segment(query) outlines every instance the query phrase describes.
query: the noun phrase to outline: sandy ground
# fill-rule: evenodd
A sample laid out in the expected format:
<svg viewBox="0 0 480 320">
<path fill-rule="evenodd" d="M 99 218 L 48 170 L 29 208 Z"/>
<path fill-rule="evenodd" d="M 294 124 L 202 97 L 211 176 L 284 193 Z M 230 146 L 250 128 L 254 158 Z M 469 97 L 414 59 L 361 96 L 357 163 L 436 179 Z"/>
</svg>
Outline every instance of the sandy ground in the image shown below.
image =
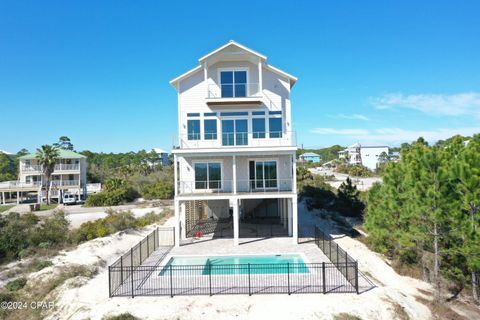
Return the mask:
<svg viewBox="0 0 480 320">
<path fill-rule="evenodd" d="M 377 287 L 360 294 L 335 294 L 269 295 L 236 295 L 212 296 L 141 297 L 129 298 L 109 298 L 107 285 L 108 281 L 107 267 L 102 267 L 99 274 L 79 288 L 69 288 L 67 284 L 61 287 L 55 310 L 47 319 L 100 319 L 106 315 L 113 315 L 128 312 L 142 319 L 300 319 L 332 319 L 333 315 L 344 312 L 356 315 L 364 319 L 395 319 L 398 308 L 403 309 L 411 319 L 429 319 L 431 315 L 428 308 L 415 300 L 415 296 L 422 296 L 418 289 L 431 291 L 430 285 L 415 279 L 400 276 L 391 269 L 382 257 L 370 251 L 361 243 L 353 239 L 336 235 L 340 244 L 359 262 L 360 269 L 372 279 Z M 115 260 L 122 253 L 142 239 L 151 229 L 141 231 L 122 233 L 84 243 L 74 250 L 58 256 L 54 259 L 55 266 L 74 264 L 95 264 L 102 260 L 109 264 Z M 301 202 L 299 206 L 299 220 L 301 224 L 317 223 L 336 233 L 329 221 L 322 220 L 314 213 L 308 212 Z M 29 276 L 33 278 L 52 272 L 53 266 Z M 165 225 L 172 225 L 174 219 L 169 219 Z"/>
<path fill-rule="evenodd" d="M 81 213 L 67 213 L 66 217 L 70 224 L 70 228 L 74 229 L 79 227 L 83 223 L 88 221 L 92 221 L 103 218 L 107 216 L 107 214 L 104 209 L 99 209 L 101 210 L 91 212 Z M 160 213 L 164 210 L 161 208 L 133 208 L 129 209 L 135 217 L 140 217 L 150 212 Z"/>
<path fill-rule="evenodd" d="M 345 181 L 349 175 L 341 173 L 338 173 L 330 169 L 319 167 L 315 168 L 310 168 L 309 170 L 312 174 L 316 175 L 327 176 L 334 176 L 336 180 L 327 180 L 326 182 L 333 187 L 338 188 L 341 184 L 341 183 Z M 382 182 L 381 177 L 350 177 L 352 183 L 356 185 L 359 190 L 364 191 L 369 190 L 375 182 Z"/>
</svg>

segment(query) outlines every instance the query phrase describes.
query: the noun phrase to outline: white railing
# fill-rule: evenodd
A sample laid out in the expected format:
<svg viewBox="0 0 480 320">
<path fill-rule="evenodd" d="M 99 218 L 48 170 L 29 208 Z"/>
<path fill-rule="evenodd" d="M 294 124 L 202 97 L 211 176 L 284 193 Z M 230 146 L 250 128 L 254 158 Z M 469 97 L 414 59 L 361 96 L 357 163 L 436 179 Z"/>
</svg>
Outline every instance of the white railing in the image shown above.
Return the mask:
<svg viewBox="0 0 480 320">
<path fill-rule="evenodd" d="M 51 181 L 51 186 L 79 186 L 80 184 L 80 180 L 55 180 Z"/>
<path fill-rule="evenodd" d="M 39 187 L 41 186 L 41 182 L 40 181 L 32 182 L 9 181 L 3 181 L 5 182 L 0 182 L 0 189 L 4 189 L 23 188 L 28 188 Z"/>
<path fill-rule="evenodd" d="M 55 164 L 54 169 L 54 171 L 76 171 L 80 170 L 80 165 L 78 164 Z M 42 166 L 40 165 L 22 165 L 21 168 L 23 172 L 41 172 L 42 170 Z"/>
<path fill-rule="evenodd" d="M 78 164 L 56 164 L 54 170 L 59 171 L 77 171 L 80 169 L 80 165 Z"/>
<path fill-rule="evenodd" d="M 267 147 L 290 146 L 296 146 L 296 133 L 292 131 L 270 131 L 257 131 L 255 132 L 221 133 L 207 133 L 201 134 L 193 133 L 180 135 L 179 143 L 174 142 L 174 146 L 187 149 L 194 148 L 209 148 L 254 147 Z"/>
<path fill-rule="evenodd" d="M 21 167 L 23 172 L 41 172 L 42 170 L 42 166 L 40 165 L 22 165 Z"/>
<path fill-rule="evenodd" d="M 226 84 L 218 84 L 209 84 L 208 86 L 207 99 L 229 99 L 259 97 L 261 97 L 261 95 L 259 83 L 248 83 Z"/>
<path fill-rule="evenodd" d="M 237 180 L 237 193 L 272 193 L 289 192 L 293 191 L 293 178 L 288 179 L 269 179 Z M 208 181 L 178 181 L 178 191 L 179 195 L 192 194 L 211 194 L 234 193 L 233 182 L 232 180 L 213 180 Z"/>
</svg>

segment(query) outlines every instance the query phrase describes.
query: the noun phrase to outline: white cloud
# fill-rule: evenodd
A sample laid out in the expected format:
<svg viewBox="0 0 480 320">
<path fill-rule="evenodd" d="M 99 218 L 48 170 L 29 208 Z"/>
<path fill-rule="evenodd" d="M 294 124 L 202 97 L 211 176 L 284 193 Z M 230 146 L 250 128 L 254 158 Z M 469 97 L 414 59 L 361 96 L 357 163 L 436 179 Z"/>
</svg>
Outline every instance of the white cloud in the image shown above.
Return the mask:
<svg viewBox="0 0 480 320">
<path fill-rule="evenodd" d="M 315 128 L 310 131 L 313 133 L 320 134 L 347 135 L 361 135 L 368 134 L 368 130 L 362 129 L 344 129 L 324 128 Z"/>
<path fill-rule="evenodd" d="M 411 142 L 416 140 L 420 137 L 422 137 L 429 142 L 435 142 L 439 140 L 445 139 L 458 134 L 465 136 L 470 136 L 477 133 L 480 133 L 480 127 L 466 127 L 457 129 L 446 128 L 442 128 L 430 130 L 407 130 L 399 128 L 382 128 L 370 130 L 364 129 L 344 129 L 322 128 L 316 128 L 310 131 L 314 133 L 326 135 L 341 135 L 354 141 L 360 141 L 365 144 L 371 144 L 386 143 L 392 145 L 396 145 L 405 142 Z"/>
<path fill-rule="evenodd" d="M 406 95 L 399 93 L 390 93 L 377 97 L 370 97 L 369 102 L 378 109 L 397 108 L 405 108 L 417 110 L 432 115 L 441 115 L 454 116 L 469 115 L 477 117 L 480 117 L 480 93 L 476 92 L 469 92 L 467 93 L 462 93 L 449 95 L 445 94 L 428 94 Z"/>
<path fill-rule="evenodd" d="M 369 118 L 364 115 L 360 114 L 353 114 L 349 115 L 343 114 L 338 114 L 337 117 L 340 118 L 344 119 L 359 120 L 367 121 L 370 120 Z"/>
</svg>

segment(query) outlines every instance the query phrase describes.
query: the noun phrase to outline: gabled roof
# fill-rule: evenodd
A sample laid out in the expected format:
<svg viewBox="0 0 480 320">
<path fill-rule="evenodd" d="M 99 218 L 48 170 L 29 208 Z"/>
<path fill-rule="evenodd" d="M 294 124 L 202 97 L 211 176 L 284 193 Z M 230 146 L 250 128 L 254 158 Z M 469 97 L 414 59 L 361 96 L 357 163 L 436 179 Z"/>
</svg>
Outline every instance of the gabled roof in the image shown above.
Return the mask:
<svg viewBox="0 0 480 320">
<path fill-rule="evenodd" d="M 205 55 L 199 59 L 200 65 L 184 73 L 170 81 L 169 83 L 176 88 L 177 88 L 179 81 L 189 77 L 190 76 L 203 69 L 202 65 L 205 61 L 207 59 L 227 48 L 233 46 L 237 47 L 251 54 L 260 58 L 263 62 L 265 68 L 271 71 L 289 79 L 290 83 L 290 87 L 293 87 L 298 78 L 277 68 L 270 65 L 266 63 L 267 57 L 255 51 L 232 40 L 224 45 Z"/>
<path fill-rule="evenodd" d="M 231 46 L 235 46 L 256 56 L 262 59 L 262 60 L 266 60 L 268 58 L 267 57 L 257 52 L 238 43 L 233 40 L 230 40 L 229 42 L 215 50 L 200 58 L 198 62 L 202 62 L 204 61 L 208 58 L 214 55 L 224 49 Z"/>
<path fill-rule="evenodd" d="M 83 155 L 69 150 L 59 149 L 59 158 L 62 159 L 72 159 L 85 158 L 87 157 Z M 33 153 L 29 154 L 19 157 L 19 159 L 24 160 L 29 160 L 36 159 L 36 153 Z"/>
<path fill-rule="evenodd" d="M 304 153 L 300 156 L 305 157 L 319 157 L 321 156 L 317 154 L 312 152 L 308 152 Z"/>
</svg>

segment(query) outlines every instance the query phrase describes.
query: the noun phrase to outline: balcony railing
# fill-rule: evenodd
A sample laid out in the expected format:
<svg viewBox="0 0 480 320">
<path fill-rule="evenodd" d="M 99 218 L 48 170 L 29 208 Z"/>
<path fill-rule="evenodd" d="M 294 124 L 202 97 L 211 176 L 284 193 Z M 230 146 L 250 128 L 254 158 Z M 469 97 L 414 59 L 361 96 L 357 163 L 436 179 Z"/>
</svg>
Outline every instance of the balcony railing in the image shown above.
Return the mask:
<svg viewBox="0 0 480 320">
<path fill-rule="evenodd" d="M 56 171 L 76 171 L 80 170 L 80 165 L 78 164 L 55 164 L 54 169 Z M 40 165 L 22 165 L 21 167 L 23 172 L 41 172 L 42 170 L 42 166 Z"/>
<path fill-rule="evenodd" d="M 281 131 L 254 131 L 256 132 L 218 133 L 206 133 L 202 134 L 196 133 L 192 133 L 180 135 L 180 143 L 174 141 L 174 146 L 178 146 L 180 148 L 211 148 L 246 147 L 267 147 L 290 146 L 296 146 L 296 133 L 292 131 L 283 132 Z"/>
<path fill-rule="evenodd" d="M 259 83 L 239 83 L 233 84 L 209 84 L 208 87 L 207 99 L 229 99 L 244 98 L 261 97 L 260 87 Z"/>
<path fill-rule="evenodd" d="M 22 165 L 21 167 L 23 172 L 41 172 L 42 170 L 42 166 L 40 165 Z"/>
<path fill-rule="evenodd" d="M 5 182 L 0 182 L 0 189 L 5 189 L 24 188 L 30 188 L 42 186 L 40 181 L 30 182 L 10 181 L 3 181 Z"/>
<path fill-rule="evenodd" d="M 51 185 L 54 186 L 78 186 L 80 185 L 80 181 L 78 180 L 53 180 L 52 182 L 51 180 Z"/>
<path fill-rule="evenodd" d="M 57 171 L 77 171 L 80 169 L 80 165 L 78 164 L 56 164 L 54 170 Z"/>
<path fill-rule="evenodd" d="M 269 179 L 237 180 L 237 193 L 272 193 L 289 192 L 293 191 L 293 178 L 288 179 Z M 234 193 L 233 180 L 212 180 L 208 181 L 178 181 L 178 195 L 193 194 L 211 194 Z"/>
</svg>

